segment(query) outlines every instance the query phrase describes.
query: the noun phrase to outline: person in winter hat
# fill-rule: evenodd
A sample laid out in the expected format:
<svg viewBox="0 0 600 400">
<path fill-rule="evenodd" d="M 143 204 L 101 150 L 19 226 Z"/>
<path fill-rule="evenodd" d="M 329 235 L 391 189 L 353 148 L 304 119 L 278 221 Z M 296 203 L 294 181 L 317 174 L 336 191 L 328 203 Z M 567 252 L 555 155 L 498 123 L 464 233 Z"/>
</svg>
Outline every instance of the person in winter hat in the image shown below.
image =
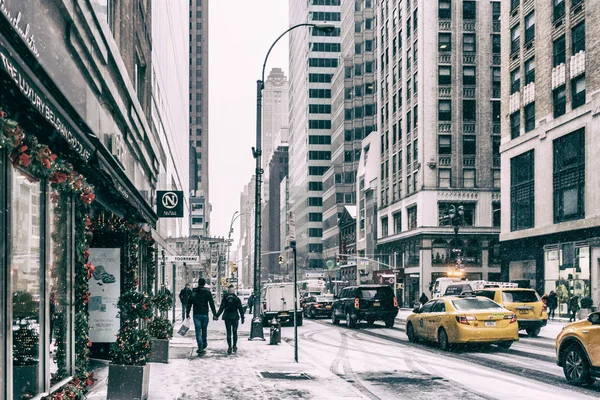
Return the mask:
<svg viewBox="0 0 600 400">
<path fill-rule="evenodd" d="M 419 303 L 420 301 L 421 305 L 423 305 L 429 301 L 429 299 L 425 293 L 423 292 L 419 300 Z"/>
<path fill-rule="evenodd" d="M 226 326 L 228 349 L 227 353 L 237 352 L 237 344 L 238 336 L 237 331 L 240 318 L 243 325 L 245 316 L 241 301 L 235 293 L 235 288 L 233 285 L 229 285 L 227 294 L 223 298 L 218 312 L 216 316 L 217 320 L 222 315 Z"/>
<path fill-rule="evenodd" d="M 197 354 L 202 356 L 207 346 L 207 330 L 209 321 L 208 316 L 209 306 L 214 317 L 217 313 L 212 294 L 205 286 L 206 282 L 205 278 L 200 278 L 198 282 L 198 287 L 194 288 L 186 309 L 186 318 L 189 318 L 190 311 L 193 307 L 193 317 L 198 347 Z"/>
</svg>

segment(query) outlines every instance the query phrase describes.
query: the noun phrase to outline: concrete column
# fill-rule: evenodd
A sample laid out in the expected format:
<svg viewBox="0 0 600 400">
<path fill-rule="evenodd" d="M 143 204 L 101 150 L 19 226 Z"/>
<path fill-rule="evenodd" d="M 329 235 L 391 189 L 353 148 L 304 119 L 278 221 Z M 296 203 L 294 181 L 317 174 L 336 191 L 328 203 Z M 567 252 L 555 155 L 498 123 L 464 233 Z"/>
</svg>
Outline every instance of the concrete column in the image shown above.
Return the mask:
<svg viewBox="0 0 600 400">
<path fill-rule="evenodd" d="M 594 307 L 600 307 L 600 246 L 591 247 L 591 264 L 590 269 L 591 297 L 594 303 Z"/>
</svg>

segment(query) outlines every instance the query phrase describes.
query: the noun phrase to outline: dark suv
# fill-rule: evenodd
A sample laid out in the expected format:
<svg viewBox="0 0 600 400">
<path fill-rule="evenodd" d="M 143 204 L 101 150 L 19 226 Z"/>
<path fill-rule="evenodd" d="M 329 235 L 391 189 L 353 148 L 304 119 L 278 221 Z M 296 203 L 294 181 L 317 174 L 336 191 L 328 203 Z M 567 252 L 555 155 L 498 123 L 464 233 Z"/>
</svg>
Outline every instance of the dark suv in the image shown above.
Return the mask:
<svg viewBox="0 0 600 400">
<path fill-rule="evenodd" d="M 394 295 L 392 287 L 383 285 L 361 285 L 357 286 L 347 287 L 342 290 L 333 305 L 332 322 L 336 326 L 342 318 L 345 320 L 347 326 L 351 328 L 355 328 L 359 321 L 366 321 L 370 326 L 376 321 L 384 321 L 387 328 L 393 327 L 399 309 L 397 300 Z"/>
</svg>

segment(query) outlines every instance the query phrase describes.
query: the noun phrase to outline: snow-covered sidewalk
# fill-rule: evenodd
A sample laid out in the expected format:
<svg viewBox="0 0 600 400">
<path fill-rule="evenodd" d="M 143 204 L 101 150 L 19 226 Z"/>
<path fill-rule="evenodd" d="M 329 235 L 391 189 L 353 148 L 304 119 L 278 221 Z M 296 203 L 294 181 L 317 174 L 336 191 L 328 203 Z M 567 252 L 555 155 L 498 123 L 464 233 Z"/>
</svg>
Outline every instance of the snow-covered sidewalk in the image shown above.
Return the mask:
<svg viewBox="0 0 600 400">
<path fill-rule="evenodd" d="M 191 329 L 184 338 L 176 334 L 170 344 L 170 359 L 168 364 L 151 364 L 149 400 L 192 399 L 325 399 L 364 399 L 351 385 L 328 370 L 318 367 L 307 358 L 299 363 L 294 363 L 293 347 L 283 341 L 280 345 L 274 346 L 269 345 L 268 329 L 265 329 L 265 341 L 249 341 L 250 315 L 244 325 L 240 326 L 237 354 L 228 355 L 224 323 L 220 321 L 210 321 L 208 333 L 208 347 L 204 356 L 200 357 L 196 356 L 195 332 Z M 88 396 L 89 400 L 106 399 L 106 378 L 101 378 Z M 106 372 L 98 371 L 97 376 L 106 376 Z M 179 328 L 181 322 L 177 322 L 175 333 Z M 284 331 L 293 328 L 283 327 Z M 276 374 L 288 374 L 284 376 Z"/>
</svg>

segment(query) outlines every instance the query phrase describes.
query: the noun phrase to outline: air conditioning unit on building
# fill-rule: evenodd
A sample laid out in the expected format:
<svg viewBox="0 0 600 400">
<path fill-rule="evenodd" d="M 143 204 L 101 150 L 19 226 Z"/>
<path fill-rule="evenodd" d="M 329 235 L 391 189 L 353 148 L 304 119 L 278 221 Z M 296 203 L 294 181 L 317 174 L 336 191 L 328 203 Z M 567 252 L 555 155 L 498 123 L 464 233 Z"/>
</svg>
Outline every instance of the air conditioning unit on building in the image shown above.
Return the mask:
<svg viewBox="0 0 600 400">
<path fill-rule="evenodd" d="M 437 165 L 436 161 L 432 160 L 431 160 L 427 162 L 427 166 L 432 169 L 435 169 Z"/>
</svg>

